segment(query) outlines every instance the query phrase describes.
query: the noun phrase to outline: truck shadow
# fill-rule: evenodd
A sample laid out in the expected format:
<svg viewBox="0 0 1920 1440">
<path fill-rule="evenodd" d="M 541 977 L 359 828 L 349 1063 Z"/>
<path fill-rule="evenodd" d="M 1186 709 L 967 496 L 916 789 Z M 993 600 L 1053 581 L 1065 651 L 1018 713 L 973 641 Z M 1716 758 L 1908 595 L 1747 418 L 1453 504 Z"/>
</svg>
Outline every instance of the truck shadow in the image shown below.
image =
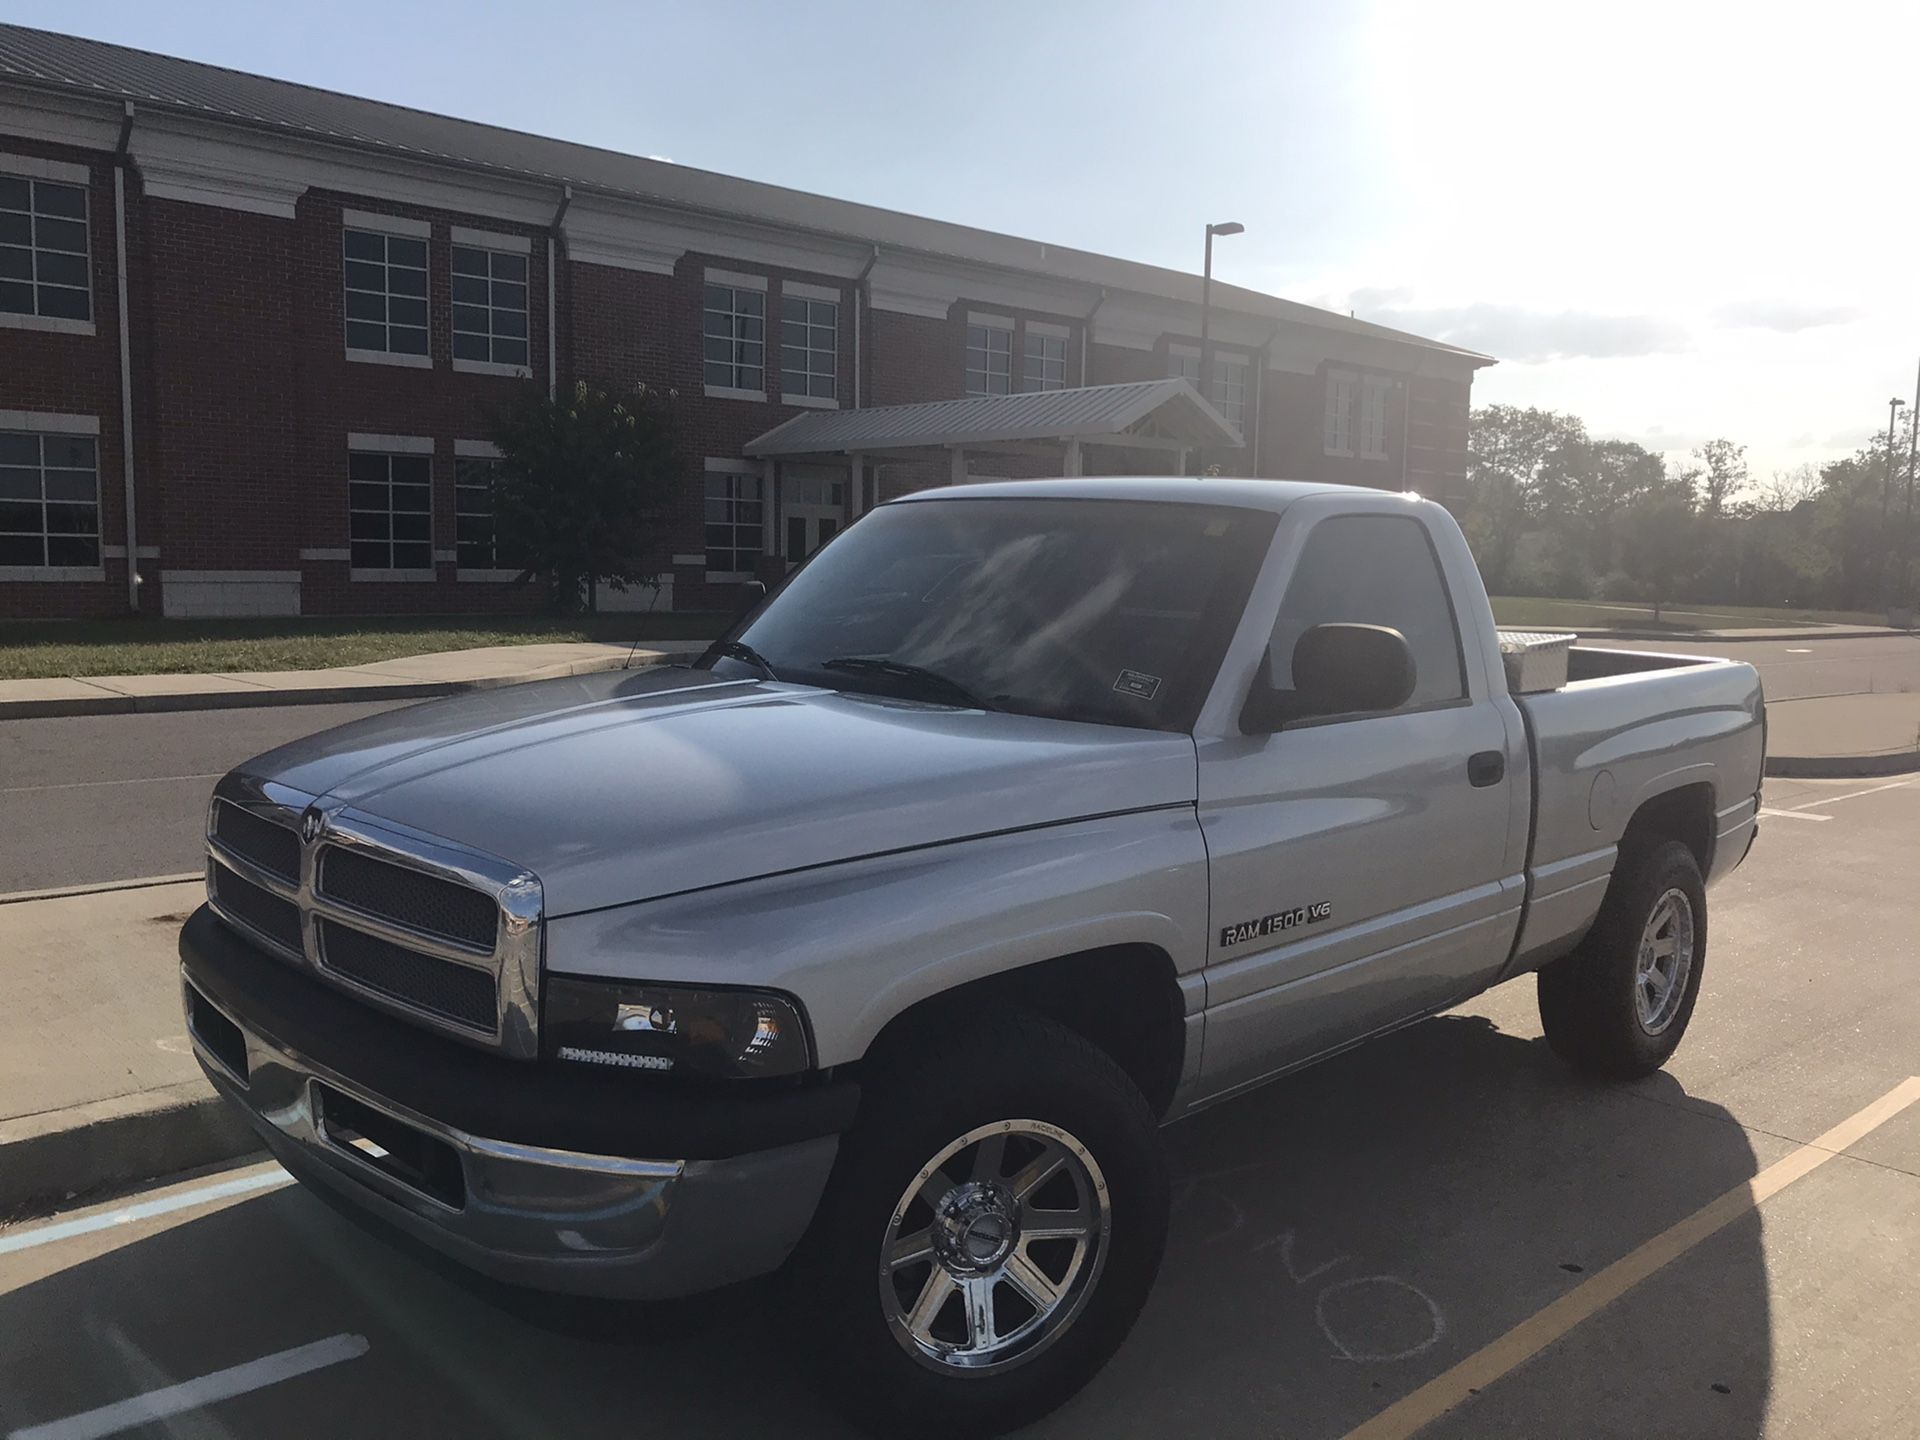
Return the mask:
<svg viewBox="0 0 1920 1440">
<path fill-rule="evenodd" d="M 1176 1169 L 1175 1224 L 1157 1291 L 1123 1352 L 1081 1397 L 1028 1433 L 1049 1436 L 1337 1437 L 1582 1284 L 1600 1269 L 1755 1174 L 1762 1162 L 1733 1116 L 1690 1099 L 1665 1075 L 1627 1089 L 1586 1086 L 1570 1078 L 1539 1042 L 1503 1033 L 1479 1016 L 1447 1016 L 1419 1025 L 1175 1127 L 1167 1136 Z M 597 1435 L 643 1429 L 672 1436 L 839 1436 L 847 1429 L 810 1389 L 771 1281 L 661 1306 L 614 1306 L 511 1292 L 341 1220 L 306 1192 L 289 1189 L 236 1204 L 30 1281 L 0 1298 L 0 1432 L 52 1419 L 338 1332 L 365 1333 L 372 1348 L 363 1360 L 223 1405 L 231 1435 Z M 1428 1436 L 1745 1437 L 1761 1433 L 1771 1376 L 1768 1283 L 1757 1220 L 1749 1213 L 1434 1425 Z"/>
</svg>

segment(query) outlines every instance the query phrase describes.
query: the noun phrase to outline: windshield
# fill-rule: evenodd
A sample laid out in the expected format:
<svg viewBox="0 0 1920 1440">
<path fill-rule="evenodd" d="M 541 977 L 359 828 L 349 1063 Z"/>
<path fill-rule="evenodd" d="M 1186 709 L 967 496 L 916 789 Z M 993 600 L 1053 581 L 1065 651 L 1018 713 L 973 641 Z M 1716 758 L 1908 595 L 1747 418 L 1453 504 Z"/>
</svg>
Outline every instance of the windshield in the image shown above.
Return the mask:
<svg viewBox="0 0 1920 1440">
<path fill-rule="evenodd" d="M 732 654 L 713 657 L 712 665 L 763 674 L 755 653 L 782 680 L 1115 725 L 1187 730 L 1210 683 L 1275 524 L 1274 516 L 1254 510 L 1150 502 L 951 497 L 882 507 L 819 552 L 736 636 Z"/>
</svg>

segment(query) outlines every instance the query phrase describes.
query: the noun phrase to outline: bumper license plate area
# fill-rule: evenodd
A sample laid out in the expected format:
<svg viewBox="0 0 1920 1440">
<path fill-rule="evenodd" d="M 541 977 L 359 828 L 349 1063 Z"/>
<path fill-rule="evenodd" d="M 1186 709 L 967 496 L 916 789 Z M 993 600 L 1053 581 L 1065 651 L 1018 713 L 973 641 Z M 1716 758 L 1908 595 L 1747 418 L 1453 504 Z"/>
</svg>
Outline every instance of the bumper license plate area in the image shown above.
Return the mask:
<svg viewBox="0 0 1920 1440">
<path fill-rule="evenodd" d="M 460 1210 L 465 1202 L 464 1177 L 458 1153 L 449 1144 L 317 1080 L 312 1082 L 319 1132 L 328 1145 L 341 1150 L 389 1178 L 448 1207 Z"/>
</svg>

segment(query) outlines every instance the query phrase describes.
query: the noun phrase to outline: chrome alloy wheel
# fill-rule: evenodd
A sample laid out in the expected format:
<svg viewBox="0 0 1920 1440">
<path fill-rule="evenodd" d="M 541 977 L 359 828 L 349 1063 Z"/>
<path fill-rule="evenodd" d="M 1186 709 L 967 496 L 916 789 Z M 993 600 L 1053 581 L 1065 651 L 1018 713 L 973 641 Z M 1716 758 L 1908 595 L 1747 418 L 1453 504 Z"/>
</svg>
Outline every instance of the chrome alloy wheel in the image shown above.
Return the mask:
<svg viewBox="0 0 1920 1440">
<path fill-rule="evenodd" d="M 1042 1121 L 1017 1118 L 977 1127 L 943 1148 L 914 1176 L 894 1209 L 883 1241 L 879 1278 L 883 1312 L 896 1339 L 911 1355 L 938 1370 L 978 1373 L 1011 1366 L 1034 1356 L 1065 1332 L 1083 1310 L 1104 1266 L 1111 1216 L 1106 1180 L 1094 1158 L 1072 1134 Z"/>
<path fill-rule="evenodd" d="M 1681 1008 L 1695 959 L 1695 929 L 1693 907 L 1685 891 L 1671 887 L 1655 902 L 1642 935 L 1636 959 L 1634 997 L 1637 1020 L 1647 1035 L 1659 1035 L 1670 1026 Z"/>
</svg>

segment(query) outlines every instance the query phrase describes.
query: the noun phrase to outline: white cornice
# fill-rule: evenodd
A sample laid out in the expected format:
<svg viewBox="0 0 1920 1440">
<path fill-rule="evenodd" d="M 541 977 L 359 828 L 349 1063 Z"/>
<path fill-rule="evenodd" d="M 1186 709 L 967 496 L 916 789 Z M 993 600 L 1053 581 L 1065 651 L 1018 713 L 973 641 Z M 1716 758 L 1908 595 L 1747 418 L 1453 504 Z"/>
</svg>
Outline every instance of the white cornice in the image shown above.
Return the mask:
<svg viewBox="0 0 1920 1440">
<path fill-rule="evenodd" d="M 117 145 L 120 108 L 59 97 L 16 91 L 0 96 L 0 133 L 80 148 L 111 152 Z"/>
</svg>

